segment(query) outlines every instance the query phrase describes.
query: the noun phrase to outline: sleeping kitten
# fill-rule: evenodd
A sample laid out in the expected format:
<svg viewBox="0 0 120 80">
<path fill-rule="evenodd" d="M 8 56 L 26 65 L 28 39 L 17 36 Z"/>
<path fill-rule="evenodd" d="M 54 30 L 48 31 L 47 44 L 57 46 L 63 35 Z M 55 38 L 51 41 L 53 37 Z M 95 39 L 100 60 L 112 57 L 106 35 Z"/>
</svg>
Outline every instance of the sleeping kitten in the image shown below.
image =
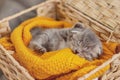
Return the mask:
<svg viewBox="0 0 120 80">
<path fill-rule="evenodd" d="M 29 46 L 30 48 L 35 50 L 41 53 L 43 53 L 47 51 L 52 51 L 61 49 L 65 48 L 69 48 L 73 50 L 72 51 L 76 54 L 89 60 L 92 60 L 99 57 L 102 53 L 102 45 L 100 41 L 96 35 L 93 31 L 89 29 L 84 27 L 84 26 L 79 23 L 76 23 L 73 28 L 56 29 L 50 29 L 38 31 L 38 34 L 36 30 L 35 29 L 32 33 L 33 37 L 31 41 L 30 42 Z"/>
</svg>

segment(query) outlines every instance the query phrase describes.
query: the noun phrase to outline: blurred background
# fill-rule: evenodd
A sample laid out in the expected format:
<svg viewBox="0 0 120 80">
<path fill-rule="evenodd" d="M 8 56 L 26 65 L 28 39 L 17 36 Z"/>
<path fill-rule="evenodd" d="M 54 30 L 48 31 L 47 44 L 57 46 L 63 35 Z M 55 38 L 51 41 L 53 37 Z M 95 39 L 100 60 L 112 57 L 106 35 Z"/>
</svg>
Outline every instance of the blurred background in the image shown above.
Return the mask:
<svg viewBox="0 0 120 80">
<path fill-rule="evenodd" d="M 28 8 L 37 4 L 39 4 L 44 1 L 46 0 L 0 0 L 0 20 L 1 20 L 6 17 L 13 15 L 16 13 L 18 13 L 23 10 Z M 22 16 L 20 16 L 17 18 L 10 21 L 11 30 L 12 29 L 13 29 L 23 21 L 29 18 L 36 16 L 36 12 L 35 11 L 31 11 L 33 12 L 30 12 Z M 0 80 L 7 80 L 3 74 L 1 70 L 0 71 Z"/>
<path fill-rule="evenodd" d="M 46 0 L 0 0 L 0 20 L 4 18 L 12 15 L 16 13 L 18 13 L 23 10 L 35 5 L 40 3 Z M 26 14 L 25 14 L 22 16 L 18 17 L 18 18 L 11 21 L 10 22 L 10 26 L 13 26 L 11 28 L 13 29 L 15 27 L 24 20 L 28 18 L 33 17 L 36 15 L 35 11 L 31 12 L 30 12 Z"/>
</svg>

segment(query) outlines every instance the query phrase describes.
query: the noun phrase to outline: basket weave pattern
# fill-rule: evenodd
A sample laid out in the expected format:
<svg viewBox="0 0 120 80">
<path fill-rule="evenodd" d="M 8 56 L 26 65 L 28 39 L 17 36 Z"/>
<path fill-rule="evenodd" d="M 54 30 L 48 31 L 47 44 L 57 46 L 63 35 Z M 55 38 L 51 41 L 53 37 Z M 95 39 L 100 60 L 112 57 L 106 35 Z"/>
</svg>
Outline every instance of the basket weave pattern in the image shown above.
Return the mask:
<svg viewBox="0 0 120 80">
<path fill-rule="evenodd" d="M 23 80 L 21 79 L 30 80 L 35 80 L 28 74 L 27 70 L 26 70 L 21 66 L 19 64 L 16 60 L 15 62 L 15 59 L 10 55 L 11 53 L 7 51 L 0 45 L 0 67 L 4 73 L 6 77 L 10 80 Z"/>
<path fill-rule="evenodd" d="M 78 22 L 78 21 L 85 24 L 85 25 L 89 27 L 94 31 L 95 31 L 102 41 L 109 41 L 120 42 L 120 32 L 119 34 L 120 28 L 120 21 L 119 23 L 120 17 L 120 0 L 49 0 L 41 4 L 34 6 L 31 8 L 14 15 L 4 19 L 0 21 L 0 27 L 1 25 L 3 26 L 7 25 L 7 29 L 5 29 L 3 33 L 5 33 L 10 30 L 8 26 L 9 26 L 8 24 L 9 20 L 16 18 L 16 17 L 26 13 L 30 11 L 35 10 L 37 11 L 38 16 L 45 16 L 54 18 L 60 20 L 64 20 L 73 23 Z M 26 69 L 25 69 L 21 66 L 19 64 L 11 55 L 10 53 L 1 46 L 0 47 L 0 67 L 3 71 L 6 77 L 10 80 L 35 80 L 34 78 L 30 76 Z M 105 76 L 110 75 L 108 71 L 101 79 L 103 80 L 107 80 L 111 79 Z M 105 65 L 109 64 L 114 60 L 116 61 L 117 59 L 115 60 L 116 57 L 114 57 L 106 63 L 104 63 Z M 115 66 L 113 66 L 117 63 L 113 62 L 112 64 L 113 68 L 111 68 L 112 71 L 110 72 L 114 72 Z M 101 65 L 100 67 L 102 67 Z M 82 79 L 84 80 L 84 78 Z M 119 70 L 118 71 L 119 73 Z M 115 77 L 114 78 L 115 80 Z"/>
<path fill-rule="evenodd" d="M 120 60 L 120 59 L 115 59 L 117 60 L 113 60 L 115 61 L 111 63 L 111 69 L 102 76 L 100 80 L 120 80 L 120 62 L 119 64 Z"/>
<path fill-rule="evenodd" d="M 67 3 L 69 5 L 73 7 L 78 11 L 85 15 L 84 19 L 85 18 L 90 19 L 90 21 L 91 21 L 97 25 L 96 27 L 93 23 L 91 26 L 93 28 L 98 32 L 99 32 L 99 36 L 105 40 L 108 40 L 111 34 L 111 41 L 118 42 L 120 42 L 119 37 L 120 39 L 120 32 L 119 34 L 120 28 L 120 21 L 119 23 L 120 17 L 120 0 L 68 0 Z M 75 14 L 74 16 L 76 16 Z M 98 26 L 99 25 L 101 26 Z"/>
</svg>

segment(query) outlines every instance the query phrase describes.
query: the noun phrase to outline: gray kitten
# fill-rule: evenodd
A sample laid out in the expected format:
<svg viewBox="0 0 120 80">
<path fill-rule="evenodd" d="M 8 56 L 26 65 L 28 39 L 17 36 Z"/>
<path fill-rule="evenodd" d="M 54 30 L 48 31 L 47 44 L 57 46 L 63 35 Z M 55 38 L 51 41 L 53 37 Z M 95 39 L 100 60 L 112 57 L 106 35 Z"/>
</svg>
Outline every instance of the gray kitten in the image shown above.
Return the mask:
<svg viewBox="0 0 120 80">
<path fill-rule="evenodd" d="M 31 41 L 30 42 L 29 46 L 30 48 L 35 50 L 41 53 L 43 53 L 47 51 L 52 51 L 61 49 L 65 48 L 69 48 L 73 50 L 72 51 L 76 54 L 89 60 L 92 60 L 99 57 L 102 53 L 102 45 L 99 39 L 93 31 L 88 28 L 85 27 L 79 23 L 76 23 L 73 28 L 56 29 L 49 29 L 38 31 L 38 33 L 35 29 L 32 33 L 33 37 Z"/>
</svg>

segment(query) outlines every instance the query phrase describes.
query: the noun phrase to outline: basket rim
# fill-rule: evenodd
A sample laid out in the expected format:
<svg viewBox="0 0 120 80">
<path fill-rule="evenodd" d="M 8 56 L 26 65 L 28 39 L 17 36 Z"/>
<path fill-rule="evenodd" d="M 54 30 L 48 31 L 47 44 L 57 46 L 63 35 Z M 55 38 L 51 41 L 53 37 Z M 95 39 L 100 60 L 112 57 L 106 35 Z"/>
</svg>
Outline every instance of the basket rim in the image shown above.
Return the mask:
<svg viewBox="0 0 120 80">
<path fill-rule="evenodd" d="M 0 19 L 0 23 L 11 20 L 26 13 L 38 8 L 39 7 L 42 5 L 46 4 L 50 2 L 54 2 L 59 1 L 61 0 L 46 0 L 48 1 L 39 4 L 27 9 L 13 15 L 5 18 L 1 20 Z M 109 64 L 113 61 L 119 57 L 120 57 L 120 52 L 114 55 L 113 56 L 112 58 L 108 60 L 98 67 L 93 70 L 87 74 L 77 79 L 80 80 L 85 80 L 85 79 L 99 70 Z M 8 55 L 10 59 L 16 64 L 17 64 L 17 67 L 21 68 L 19 69 L 24 69 L 22 68 L 26 69 L 24 67 L 20 66 L 20 65 L 8 52 L 2 45 L 0 45 L 0 49 L 4 51 L 5 53 L 6 55 L 7 53 L 7 57 Z M 33 78 L 28 74 L 30 73 L 24 73 L 24 75 L 28 75 L 31 79 L 32 80 L 34 80 L 34 78 Z M 91 21 L 92 21 L 91 19 L 90 19 L 84 15 L 80 13 L 79 14 L 81 15 Z M 98 25 L 103 27 L 103 25 L 101 25 L 97 23 L 96 23 L 93 21 L 93 22 Z M 72 8 L 71 7 L 66 5 L 67 7 L 71 9 Z M 78 13 L 75 9 L 72 9 L 73 10 Z M 27 72 L 27 70 L 24 71 Z"/>
<path fill-rule="evenodd" d="M 26 69 L 22 66 L 21 66 L 19 62 L 15 60 L 13 56 L 11 56 L 11 53 L 7 50 L 0 44 L 0 49 L 3 53 L 4 51 L 4 54 L 8 56 L 9 58 L 13 63 L 13 65 L 16 65 L 14 66 L 18 68 L 22 70 L 21 71 L 22 74 L 27 76 L 27 78 L 31 79 L 29 80 L 34 80 L 34 79 L 29 73 L 27 69 Z M 0 68 L 2 69 L 1 66 Z M 14 54 L 14 53 L 13 52 L 13 54 Z"/>
<path fill-rule="evenodd" d="M 12 15 L 4 18 L 0 20 L 0 23 L 7 21 L 9 21 L 22 15 L 36 9 L 42 6 L 51 2 L 57 2 L 61 0 L 48 0 L 43 2 L 42 2 L 38 4 L 31 7 L 19 12 Z"/>
</svg>

